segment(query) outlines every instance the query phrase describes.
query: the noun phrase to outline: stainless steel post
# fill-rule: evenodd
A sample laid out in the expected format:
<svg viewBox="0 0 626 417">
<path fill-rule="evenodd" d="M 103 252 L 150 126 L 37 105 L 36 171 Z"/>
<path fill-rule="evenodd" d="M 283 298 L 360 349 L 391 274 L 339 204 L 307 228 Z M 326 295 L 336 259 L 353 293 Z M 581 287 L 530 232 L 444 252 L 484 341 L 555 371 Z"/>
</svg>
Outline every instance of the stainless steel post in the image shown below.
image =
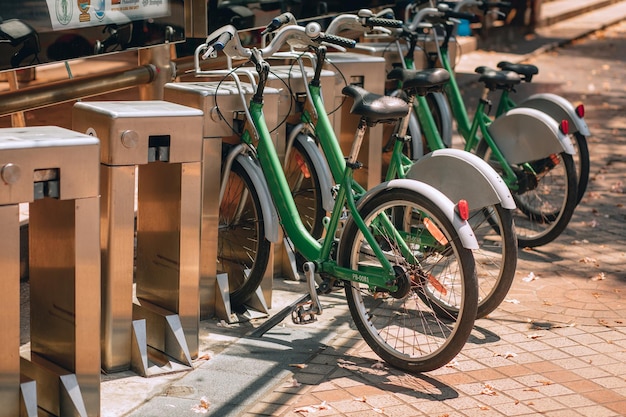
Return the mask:
<svg viewBox="0 0 626 417">
<path fill-rule="evenodd" d="M 202 111 L 159 100 L 143 101 L 79 102 L 73 108 L 73 129 L 99 137 L 102 143 L 100 160 L 102 176 L 101 199 L 101 239 L 103 283 L 102 350 L 103 369 L 112 372 L 132 367 L 143 376 L 163 372 L 158 366 L 149 366 L 148 355 L 152 358 L 162 355 L 188 366 L 198 353 L 199 309 L 200 179 L 202 143 Z M 133 305 L 133 276 L 136 284 L 136 299 Z M 137 234 L 137 249 L 134 253 L 134 230 Z M 135 200 L 137 204 L 137 225 L 135 229 Z"/>
<path fill-rule="evenodd" d="M 0 364 L 2 408 L 0 415 L 18 415 L 15 411 L 21 402 L 29 415 L 38 407 L 50 415 L 61 416 L 98 416 L 100 409 L 100 284 L 99 215 L 99 141 L 95 138 L 62 128 L 45 126 L 0 130 L 0 227 L 3 239 L 0 249 L 0 267 L 6 272 L 0 285 L 0 295 L 5 311 L 0 325 L 4 339 Z M 19 353 L 19 259 L 19 221 L 17 204 L 29 202 L 30 349 L 25 349 L 21 360 Z M 22 377 L 36 382 L 36 394 L 19 382 Z"/>
<path fill-rule="evenodd" d="M 193 82 L 167 83 L 164 88 L 164 98 L 169 101 L 202 110 L 204 114 L 202 162 L 202 205 L 200 287 L 200 314 L 202 319 L 212 318 L 220 309 L 216 309 L 216 302 L 220 302 L 220 292 L 217 287 L 217 232 L 219 217 L 219 192 L 220 182 L 215 179 L 221 176 L 221 156 L 222 140 L 233 137 L 232 125 L 236 112 L 243 112 L 243 105 L 238 95 L 238 90 L 232 81 L 217 82 L 207 81 L 205 82 Z M 269 87 L 265 90 L 264 111 L 269 129 L 273 129 L 280 122 L 278 115 L 279 91 Z M 272 268 L 269 268 L 262 284 L 264 297 L 269 306 L 271 300 L 271 290 Z M 243 83 L 246 100 L 250 98 L 253 92 L 249 84 Z M 220 112 L 226 120 L 220 118 L 218 107 Z"/>
</svg>

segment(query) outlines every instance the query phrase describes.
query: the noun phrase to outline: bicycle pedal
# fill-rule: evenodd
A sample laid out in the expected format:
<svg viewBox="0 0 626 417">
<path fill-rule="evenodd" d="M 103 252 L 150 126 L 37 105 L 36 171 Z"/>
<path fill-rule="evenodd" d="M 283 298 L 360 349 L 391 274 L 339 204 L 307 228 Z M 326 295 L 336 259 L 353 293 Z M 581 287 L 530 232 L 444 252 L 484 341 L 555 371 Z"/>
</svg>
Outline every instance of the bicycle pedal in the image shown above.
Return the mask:
<svg viewBox="0 0 626 417">
<path fill-rule="evenodd" d="M 292 311 L 292 320 L 294 324 L 308 324 L 316 321 L 317 312 L 314 310 L 312 302 L 305 302 L 307 303 L 302 303 L 295 306 Z"/>
</svg>

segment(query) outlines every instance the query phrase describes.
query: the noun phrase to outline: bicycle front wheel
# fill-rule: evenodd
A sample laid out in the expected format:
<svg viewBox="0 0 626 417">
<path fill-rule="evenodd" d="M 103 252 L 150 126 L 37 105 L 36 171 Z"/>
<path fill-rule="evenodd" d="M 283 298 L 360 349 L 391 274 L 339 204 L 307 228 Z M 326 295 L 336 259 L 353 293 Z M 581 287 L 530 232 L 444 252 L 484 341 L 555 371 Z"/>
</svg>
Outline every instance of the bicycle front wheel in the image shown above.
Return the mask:
<svg viewBox="0 0 626 417">
<path fill-rule="evenodd" d="M 232 165 L 224 195 L 220 204 L 219 214 L 217 267 L 217 273 L 224 273 L 228 274 L 230 301 L 233 306 L 243 305 L 253 294 L 260 285 L 268 265 L 271 251 L 271 243 L 266 239 L 263 218 L 258 194 L 249 176 L 236 158 Z"/>
<path fill-rule="evenodd" d="M 472 251 L 463 247 L 453 226 L 440 209 L 427 197 L 414 191 L 405 189 L 388 189 L 371 198 L 358 210 L 365 223 L 400 276 L 408 277 L 408 290 L 404 296 L 387 294 L 360 282 L 347 282 L 345 288 L 348 305 L 353 319 L 364 340 L 376 354 L 392 366 L 408 371 L 423 372 L 440 368 L 449 362 L 461 351 L 471 332 L 477 312 L 477 288 Z M 355 222 L 350 218 L 343 233 L 339 247 L 338 264 L 357 270 L 361 267 L 371 268 L 379 263 Z M 400 252 L 397 237 L 401 235 L 412 251 L 416 261 L 410 263 Z M 381 216 L 388 218 L 395 226 L 398 233 L 390 233 L 389 227 L 382 227 Z M 458 305 L 457 314 L 450 314 L 441 306 Z"/>
</svg>

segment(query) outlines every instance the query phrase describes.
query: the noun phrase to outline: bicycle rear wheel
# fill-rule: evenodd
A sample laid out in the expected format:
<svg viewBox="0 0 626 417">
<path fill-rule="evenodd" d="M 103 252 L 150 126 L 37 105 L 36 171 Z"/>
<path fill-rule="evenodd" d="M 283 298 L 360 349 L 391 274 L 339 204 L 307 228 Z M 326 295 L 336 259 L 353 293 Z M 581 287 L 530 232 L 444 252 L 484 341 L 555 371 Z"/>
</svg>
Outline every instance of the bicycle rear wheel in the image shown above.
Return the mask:
<svg viewBox="0 0 626 417">
<path fill-rule="evenodd" d="M 292 148 L 289 152 L 284 168 L 287 181 L 302 221 L 305 226 L 311 235 L 317 239 L 321 238 L 324 230 L 323 223 L 323 218 L 327 215 L 323 206 L 322 193 L 317 171 L 311 157 L 300 142 L 295 140 Z M 306 140 L 313 140 L 311 137 Z"/>
<path fill-rule="evenodd" d="M 406 284 L 410 285 L 406 295 L 397 297 L 387 292 L 381 292 L 361 282 L 347 282 L 345 290 L 349 309 L 359 331 L 366 342 L 375 353 L 392 366 L 408 371 L 423 372 L 442 367 L 455 357 L 465 345 L 473 326 L 477 310 L 477 288 L 472 251 L 462 246 L 455 229 L 439 208 L 427 197 L 411 190 L 401 189 L 389 189 L 368 200 L 358 211 L 398 272 L 401 283 L 403 277 L 408 277 Z M 356 224 L 351 217 L 345 227 L 339 247 L 338 260 L 339 264 L 356 270 L 361 266 L 373 267 L 378 262 Z M 414 252 L 418 263 L 410 264 L 400 252 L 396 237 L 380 226 L 379 216 L 385 216 L 391 220 Z M 458 305 L 457 315 L 450 314 L 441 306 Z M 439 243 L 432 239 L 440 232 Z"/>
<path fill-rule="evenodd" d="M 505 298 L 513 282 L 517 264 L 517 241 L 512 210 L 508 210 L 499 204 L 472 211 L 468 220 L 479 243 L 479 249 L 473 251 L 476 267 L 476 272 L 478 284 L 478 309 L 477 318 L 483 318 L 496 309 Z"/>
<path fill-rule="evenodd" d="M 230 172 L 226 189 L 219 208 L 217 273 L 228 273 L 230 301 L 233 306 L 243 305 L 253 294 L 261 283 L 269 262 L 271 243 L 266 239 L 262 212 L 258 194 L 249 176 L 239 162 L 235 158 Z"/>
<path fill-rule="evenodd" d="M 535 186 L 528 186 L 529 189 L 522 192 L 511 191 L 517 207 L 514 213 L 514 220 L 519 247 L 535 247 L 544 245 L 553 241 L 565 230 L 572 216 L 577 204 L 577 174 L 572 156 L 563 152 L 541 160 L 528 162 L 538 174 L 532 174 L 526 171 L 522 165 L 514 168 L 519 172 L 518 176 L 527 182 L 536 181 Z M 492 152 L 484 140 L 479 143 L 476 154 L 489 161 Z M 491 164 L 497 172 L 503 171 L 499 164 Z"/>
</svg>

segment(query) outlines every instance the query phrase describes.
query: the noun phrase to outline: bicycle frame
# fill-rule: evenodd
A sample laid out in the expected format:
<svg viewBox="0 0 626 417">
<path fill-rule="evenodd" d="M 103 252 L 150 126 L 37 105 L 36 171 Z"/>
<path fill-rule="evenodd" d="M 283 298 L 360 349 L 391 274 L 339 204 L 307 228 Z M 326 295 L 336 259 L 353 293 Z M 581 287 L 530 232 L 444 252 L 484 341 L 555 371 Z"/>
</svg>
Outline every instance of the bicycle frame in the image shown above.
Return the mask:
<svg viewBox="0 0 626 417">
<path fill-rule="evenodd" d="M 300 253 L 316 264 L 318 272 L 327 273 L 341 280 L 364 282 L 374 287 L 395 291 L 398 287 L 388 284 L 396 279 L 395 272 L 371 233 L 358 213 L 354 195 L 352 191 L 355 186 L 352 175 L 352 170 L 340 157 L 330 158 L 333 175 L 338 174 L 342 164 L 344 169 L 341 175 L 340 185 L 328 226 L 328 231 L 321 244 L 308 233 L 297 214 L 297 210 L 270 134 L 265 122 L 262 110 L 263 104 L 252 100 L 250 104 L 250 116 L 258 134 L 257 156 L 277 210 L 286 233 Z M 383 266 L 383 270 L 372 268 L 357 271 L 339 266 L 330 256 L 336 230 L 339 226 L 344 206 L 348 209 L 362 233 Z M 414 263 L 415 259 L 407 245 L 403 242 L 402 254 Z M 323 111 L 319 116 L 322 125 L 331 126 Z M 246 130 L 241 140 L 250 142 L 250 132 Z M 391 229 L 393 225 L 385 218 L 381 216 L 381 221 L 385 222 L 387 227 Z M 315 87 L 311 96 L 316 100 Z M 322 100 L 317 87 L 318 99 Z M 331 156 L 337 152 L 329 152 L 327 155 Z"/>
</svg>

